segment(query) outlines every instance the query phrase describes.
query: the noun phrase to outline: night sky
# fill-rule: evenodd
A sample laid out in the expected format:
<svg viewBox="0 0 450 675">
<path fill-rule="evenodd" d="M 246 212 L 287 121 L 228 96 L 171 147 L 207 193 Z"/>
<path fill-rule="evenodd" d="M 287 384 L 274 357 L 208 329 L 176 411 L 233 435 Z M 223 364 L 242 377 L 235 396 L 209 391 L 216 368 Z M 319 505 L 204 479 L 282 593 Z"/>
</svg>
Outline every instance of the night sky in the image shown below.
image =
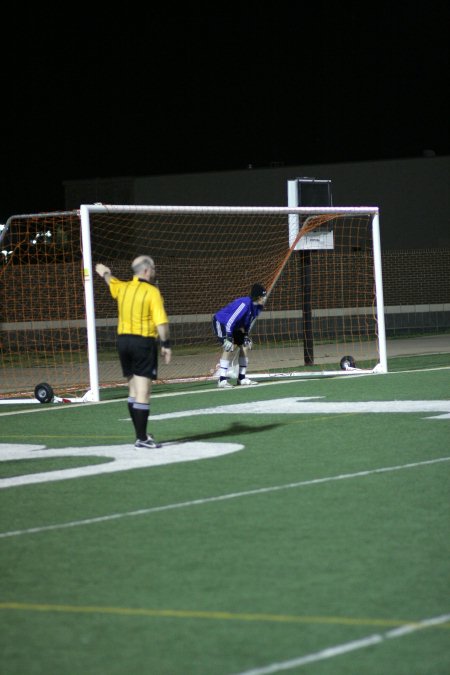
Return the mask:
<svg viewBox="0 0 450 675">
<path fill-rule="evenodd" d="M 448 87 L 450 2 L 427 2 L 415 7 L 406 3 L 340 3 L 319 1 L 308 5 L 301 2 L 229 3 L 219 10 L 216 3 L 189 3 L 193 6 L 139 9 L 130 3 L 117 8 L 105 7 L 90 15 L 87 6 L 63 5 L 58 9 L 19 7 L 2 26 L 2 70 L 0 223 L 13 214 L 64 209 L 63 180 L 245 169 L 281 163 L 285 166 L 420 157 L 431 151 L 438 156 L 450 155 Z"/>
</svg>

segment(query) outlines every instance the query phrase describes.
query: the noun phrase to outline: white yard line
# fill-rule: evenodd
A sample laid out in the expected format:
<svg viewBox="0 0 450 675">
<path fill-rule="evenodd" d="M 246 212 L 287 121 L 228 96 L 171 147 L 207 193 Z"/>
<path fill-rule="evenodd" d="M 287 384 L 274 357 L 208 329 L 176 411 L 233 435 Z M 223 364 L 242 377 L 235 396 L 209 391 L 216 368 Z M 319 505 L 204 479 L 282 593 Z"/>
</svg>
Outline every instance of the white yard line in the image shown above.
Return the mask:
<svg viewBox="0 0 450 675">
<path fill-rule="evenodd" d="M 126 395 L 124 398 L 107 400 L 93 403 L 89 402 L 66 404 L 38 404 L 34 407 L 23 410 L 0 412 L 0 417 L 52 411 L 73 409 L 79 407 L 105 405 L 118 403 L 122 403 L 127 400 Z M 199 390 L 186 390 L 178 392 L 158 393 L 152 393 L 152 399 L 161 398 L 166 398 L 217 393 L 222 393 L 225 391 L 216 387 L 212 387 Z M 289 378 L 285 380 L 279 379 L 274 381 L 262 382 L 258 382 L 258 388 L 270 386 L 286 385 L 291 384 L 303 384 L 309 382 L 317 382 L 318 379 L 323 379 L 318 372 L 317 378 L 312 377 L 304 378 Z M 443 370 L 449 370 L 450 366 L 444 366 L 418 370 L 410 370 L 389 372 L 384 375 L 394 376 L 400 374 L 412 374 Z M 342 377 L 336 377 L 333 381 L 344 381 L 353 379 L 362 375 L 355 375 L 349 374 Z M 252 387 L 252 392 L 256 389 Z"/>
<path fill-rule="evenodd" d="M 358 640 L 327 648 L 320 651 L 297 658 L 241 672 L 234 675 L 268 675 L 288 670 L 319 661 L 332 658 L 350 652 L 370 646 L 380 644 L 386 640 L 399 637 L 450 621 L 450 614 L 448 614 L 405 625 L 405 626 L 380 634 L 374 634 Z"/>
<path fill-rule="evenodd" d="M 125 518 L 151 514 L 175 509 L 186 508 L 222 501 L 263 494 L 278 491 L 343 480 L 366 477 L 372 475 L 385 473 L 420 467 L 448 461 L 450 460 L 450 456 L 424 461 L 362 471 L 349 474 L 343 474 L 304 481 L 228 494 L 154 507 L 127 512 L 113 514 L 76 521 L 55 524 L 0 533 L 0 538 L 4 538 L 50 531 L 83 526 Z"/>
</svg>

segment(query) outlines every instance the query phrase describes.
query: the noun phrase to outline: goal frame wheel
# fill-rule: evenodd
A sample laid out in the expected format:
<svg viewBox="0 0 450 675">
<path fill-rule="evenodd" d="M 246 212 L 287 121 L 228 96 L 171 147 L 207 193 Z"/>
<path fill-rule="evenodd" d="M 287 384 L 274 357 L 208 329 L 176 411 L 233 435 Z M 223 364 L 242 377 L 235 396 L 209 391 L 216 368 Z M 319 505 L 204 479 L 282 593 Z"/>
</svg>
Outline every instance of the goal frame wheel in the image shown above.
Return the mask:
<svg viewBox="0 0 450 675">
<path fill-rule="evenodd" d="M 54 393 L 52 387 L 47 383 L 41 383 L 36 385 L 34 392 L 35 398 L 42 404 L 49 403 L 53 401 L 54 397 Z"/>
<path fill-rule="evenodd" d="M 340 362 L 340 368 L 343 370 L 350 370 L 356 368 L 356 364 L 354 358 L 350 355 L 345 355 L 347 356 L 343 356 Z"/>
</svg>

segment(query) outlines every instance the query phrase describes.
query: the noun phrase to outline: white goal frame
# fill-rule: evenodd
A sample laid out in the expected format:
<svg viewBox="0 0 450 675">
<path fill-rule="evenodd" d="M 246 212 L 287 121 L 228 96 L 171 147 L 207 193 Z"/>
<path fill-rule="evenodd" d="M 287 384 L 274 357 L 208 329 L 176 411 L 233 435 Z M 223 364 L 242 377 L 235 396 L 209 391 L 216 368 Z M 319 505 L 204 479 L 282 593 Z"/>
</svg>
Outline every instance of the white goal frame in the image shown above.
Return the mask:
<svg viewBox="0 0 450 675">
<path fill-rule="evenodd" d="M 205 223 L 211 233 L 212 247 L 227 241 L 227 227 L 237 222 L 244 232 L 247 222 L 252 224 L 251 242 L 256 238 L 259 252 L 265 250 L 264 223 L 276 223 L 276 262 L 265 280 L 269 296 L 273 294 L 270 308 L 265 311 L 253 334 L 255 344 L 263 348 L 255 351 L 252 363 L 256 366 L 251 377 L 256 379 L 327 377 L 354 374 L 387 373 L 385 317 L 384 319 L 383 280 L 382 280 L 379 207 L 352 206 L 351 207 L 299 207 L 293 205 L 283 207 L 237 207 L 237 206 L 152 206 L 102 204 L 82 204 L 78 209 L 71 211 L 12 216 L 7 225 L 16 220 L 25 224 L 22 242 L 29 246 L 27 238 L 33 235 L 35 223 L 49 223 L 51 237 L 58 225 L 68 220 L 70 248 L 65 259 L 69 264 L 68 278 L 75 284 L 81 273 L 82 283 L 77 287 L 77 314 L 73 321 L 63 312 L 52 315 L 52 307 L 49 304 L 50 293 L 43 296 L 42 310 L 39 296 L 35 312 L 19 312 L 17 320 L 12 316 L 4 325 L 4 330 L 11 331 L 13 356 L 22 339 L 16 336 L 17 331 L 30 331 L 31 354 L 34 354 L 34 345 L 42 343 L 45 348 L 46 331 L 62 330 L 62 341 L 67 339 L 65 332 L 74 329 L 74 360 L 69 362 L 75 366 L 61 388 L 61 379 L 55 378 L 55 396 L 50 385 L 45 385 L 49 391 L 44 390 L 44 382 L 38 395 L 35 388 L 35 399 L 11 397 L 32 395 L 25 378 L 35 375 L 24 372 L 16 390 L 6 389 L 6 396 L 0 395 L 0 403 L 39 403 L 52 401 L 54 403 L 100 402 L 100 387 L 121 385 L 117 355 L 113 355 L 114 326 L 117 322 L 116 311 L 108 306 L 112 302 L 106 289 L 103 288 L 94 270 L 93 256 L 103 258 L 98 247 L 98 233 L 109 229 L 97 230 L 97 223 L 117 223 L 121 227 L 120 217 L 126 224 L 136 219 L 148 224 L 155 223 L 155 236 L 158 236 L 158 226 L 170 226 L 172 239 L 168 236 L 166 243 L 163 237 L 164 251 L 177 247 L 180 240 L 181 258 L 172 258 L 176 262 L 165 262 L 169 295 L 177 292 L 177 274 L 186 272 L 187 266 L 183 263 L 184 248 L 180 223 Z M 347 281 L 341 287 L 345 292 L 344 304 L 327 304 L 327 287 L 324 286 L 323 302 L 313 308 L 304 300 L 309 297 L 306 281 L 298 280 L 296 274 L 306 269 L 302 261 L 294 261 L 297 254 L 308 260 L 310 255 L 317 262 L 322 256 L 320 249 L 331 250 L 336 246 L 337 260 L 343 244 L 341 235 L 351 234 L 345 217 L 354 218 L 358 227 L 362 219 L 362 232 L 368 245 L 367 250 L 370 255 L 363 260 L 364 274 L 360 277 L 364 294 L 362 304 L 352 304 L 352 269 L 348 262 L 342 261 Z M 169 322 L 174 325 L 175 345 L 186 327 L 188 341 L 193 338 L 192 345 L 202 344 L 210 362 L 203 370 L 197 370 L 198 364 L 190 362 L 189 357 L 183 361 L 178 371 L 178 363 L 166 379 L 166 383 L 213 381 L 219 376 L 216 365 L 220 346 L 213 347 L 214 339 L 205 325 L 210 322 L 211 303 L 203 311 L 197 301 L 192 312 L 184 303 L 178 306 L 186 309 L 180 313 L 172 296 L 173 316 L 169 310 Z M 311 351 L 307 351 L 310 335 L 307 331 L 312 316 L 320 330 L 323 325 L 325 338 L 317 344 L 322 353 L 317 362 L 338 363 L 340 356 L 324 352 L 330 344 L 327 338 L 327 321 L 331 321 L 331 335 L 335 329 L 336 340 L 332 349 L 344 349 L 346 354 L 351 354 L 353 345 L 357 351 L 353 353 L 357 361 L 360 353 L 362 368 L 350 368 L 346 357 L 341 358 L 341 370 L 318 370 L 314 359 L 314 342 L 317 334 L 311 334 Z M 211 295 L 225 299 L 238 286 L 241 289 L 251 280 L 253 249 L 246 249 L 247 264 L 240 282 L 232 276 L 227 282 L 227 291 L 216 288 Z M 59 254 L 61 247 L 49 249 L 50 265 L 45 269 L 45 282 L 42 287 L 52 289 L 57 281 L 58 260 L 51 258 Z M 293 281 L 290 292 L 295 294 L 297 287 L 302 297 L 292 303 L 292 311 L 283 300 L 284 275 L 285 270 Z M 28 269 L 29 248 L 26 248 L 23 266 L 26 284 L 33 269 Z M 259 276 L 262 273 L 263 277 L 269 261 L 259 255 L 257 267 Z M 269 340 L 265 343 L 261 337 L 279 334 L 281 339 L 280 349 Z M 320 292 L 320 266 L 315 268 L 314 292 Z M 53 383 L 51 372 L 55 363 L 41 372 L 41 378 Z M 305 368 L 299 364 L 296 351 L 303 344 Z M 150 229 L 143 237 L 152 252 L 153 231 Z M 292 359 L 289 353 L 291 322 L 299 322 L 293 324 L 293 340 L 294 352 Z M 118 267 L 127 275 L 128 264 L 122 260 Z M 193 264 L 195 265 L 196 245 L 195 232 L 193 237 Z M 70 285 L 63 299 L 71 304 Z M 105 345 L 108 363 L 109 375 L 105 373 Z M 287 361 L 291 368 L 300 369 L 289 373 L 284 365 Z M 25 359 L 24 371 L 34 368 Z M 201 276 L 200 289 L 209 277 Z M 297 327 L 302 326 L 303 335 L 298 336 Z M 184 261 L 191 261 L 191 253 L 184 257 Z M 211 265 L 207 274 L 215 274 Z M 33 247 L 31 255 L 39 257 Z M 352 332 L 354 320 L 356 329 L 354 337 Z M 218 236 L 213 229 L 218 223 Z M 363 326 L 371 325 L 368 333 Z M 333 256 L 329 256 L 333 270 Z M 362 331 L 359 332 L 361 316 Z M 265 325 L 273 327 L 266 331 Z M 328 283 L 326 274 L 323 282 Z M 152 237 L 145 239 L 149 232 Z M 29 241 L 34 246 L 37 241 Z M 278 308 L 278 298 L 282 298 Z M 364 347 L 366 342 L 369 352 Z"/>
<path fill-rule="evenodd" d="M 274 214 L 285 215 L 290 230 L 293 218 L 303 215 L 335 214 L 340 215 L 366 215 L 371 217 L 374 261 L 374 274 L 378 336 L 379 363 L 372 371 L 364 371 L 356 368 L 338 372 L 329 371 L 321 375 L 377 373 L 387 373 L 387 358 L 384 310 L 379 213 L 379 207 L 225 207 L 183 206 L 154 206 L 83 204 L 80 209 L 84 275 L 89 367 L 90 388 L 87 400 L 98 402 L 100 398 L 100 393 L 97 352 L 95 312 L 93 282 L 93 270 L 90 229 L 90 215 L 97 213 L 132 213 L 235 214 Z M 306 373 L 268 373 L 266 377 L 304 377 Z M 291 231 L 289 245 L 296 246 L 298 240 Z"/>
</svg>

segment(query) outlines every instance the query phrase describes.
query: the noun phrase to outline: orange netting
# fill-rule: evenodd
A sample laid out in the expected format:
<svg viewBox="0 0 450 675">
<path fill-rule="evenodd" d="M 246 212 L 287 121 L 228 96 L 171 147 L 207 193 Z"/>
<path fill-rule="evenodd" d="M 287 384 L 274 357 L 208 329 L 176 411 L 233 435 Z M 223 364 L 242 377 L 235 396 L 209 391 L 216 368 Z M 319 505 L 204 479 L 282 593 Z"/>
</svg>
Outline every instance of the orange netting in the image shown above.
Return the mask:
<svg viewBox="0 0 450 675">
<path fill-rule="evenodd" d="M 293 370 L 305 366 L 305 311 L 309 311 L 314 364 L 336 363 L 345 353 L 373 367 L 378 361 L 374 304 L 374 272 L 371 218 L 367 214 L 299 216 L 300 239 L 318 232 L 318 248 L 298 249 L 298 242 L 290 246 L 286 213 L 178 212 L 173 207 L 166 212 L 149 213 L 113 208 L 90 216 L 92 261 L 107 264 L 117 278 L 131 278 L 130 260 L 141 254 L 150 254 L 156 262 L 158 281 L 170 320 L 174 359 L 169 366 L 160 366 L 160 376 L 167 380 L 212 376 L 221 351 L 211 328 L 212 313 L 236 297 L 248 294 L 253 283 L 262 282 L 270 291 L 266 308 L 252 329 L 253 349 L 250 359 L 250 371 Z M 82 248 L 79 211 L 12 218 L 3 234 L 0 282 L 0 398 L 21 394 L 31 395 L 37 382 L 49 382 L 56 393 L 83 392 L 89 388 L 89 376 Z M 116 329 L 116 306 L 105 283 L 94 273 L 94 294 L 99 377 L 101 387 L 123 382 L 115 349 Z M 320 246 L 320 236 L 325 237 L 328 246 Z"/>
</svg>

